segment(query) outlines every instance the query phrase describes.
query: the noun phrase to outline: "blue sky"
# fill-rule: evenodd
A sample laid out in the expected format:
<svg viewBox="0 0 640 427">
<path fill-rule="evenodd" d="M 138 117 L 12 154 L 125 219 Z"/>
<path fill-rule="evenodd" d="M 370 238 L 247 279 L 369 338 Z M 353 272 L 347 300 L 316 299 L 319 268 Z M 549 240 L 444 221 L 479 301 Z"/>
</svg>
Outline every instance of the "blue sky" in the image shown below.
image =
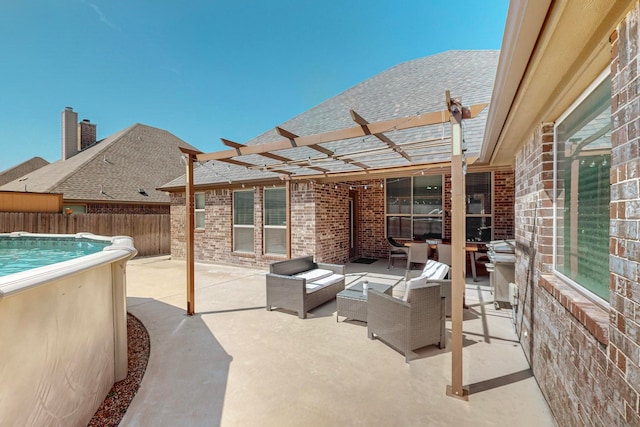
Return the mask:
<svg viewBox="0 0 640 427">
<path fill-rule="evenodd" d="M 1 0 L 0 13 L 0 172 L 38 155 L 52 162 L 60 159 L 60 112 L 69 105 L 83 118 L 96 122 L 99 140 L 137 122 L 167 130 L 205 152 L 223 149 L 220 137 L 242 143 L 398 63 L 453 49 L 500 49 L 508 5 L 508 0 L 467 1 L 403 0 L 242 1 L 190 0 Z"/>
</svg>

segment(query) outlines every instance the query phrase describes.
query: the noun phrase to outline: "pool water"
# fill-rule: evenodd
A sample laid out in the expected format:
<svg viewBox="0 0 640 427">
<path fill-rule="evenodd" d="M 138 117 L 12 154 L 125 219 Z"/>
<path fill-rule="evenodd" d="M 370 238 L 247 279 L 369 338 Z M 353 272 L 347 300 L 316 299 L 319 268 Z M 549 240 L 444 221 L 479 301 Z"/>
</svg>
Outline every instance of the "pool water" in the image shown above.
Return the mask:
<svg viewBox="0 0 640 427">
<path fill-rule="evenodd" d="M 111 245 L 111 241 L 101 241 L 84 238 L 30 237 L 18 237 L 0 236 L 0 277 L 27 270 L 57 263 L 95 253 L 100 252 L 106 247 Z"/>
</svg>

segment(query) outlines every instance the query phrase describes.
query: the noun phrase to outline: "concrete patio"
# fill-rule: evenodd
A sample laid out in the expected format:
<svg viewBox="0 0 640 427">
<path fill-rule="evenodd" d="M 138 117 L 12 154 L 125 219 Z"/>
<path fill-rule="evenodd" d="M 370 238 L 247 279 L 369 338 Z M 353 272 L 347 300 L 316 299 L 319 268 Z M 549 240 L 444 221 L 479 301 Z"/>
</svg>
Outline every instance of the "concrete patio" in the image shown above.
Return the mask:
<svg viewBox="0 0 640 427">
<path fill-rule="evenodd" d="M 120 426 L 283 426 L 294 425 L 317 426 L 339 425 L 396 426 L 495 426 L 499 425 L 552 426 L 556 424 L 531 372 L 514 331 L 510 310 L 495 310 L 486 275 L 478 282 L 467 279 L 466 300 L 470 308 L 464 312 L 464 384 L 471 390 L 468 402 L 445 396 L 445 390 L 451 379 L 450 348 L 427 347 L 415 354 L 410 364 L 406 364 L 403 356 L 380 341 L 367 339 L 366 323 L 336 321 L 335 300 L 313 310 L 307 319 L 301 320 L 294 314 L 265 310 L 265 270 L 225 265 L 196 264 L 196 316 L 186 316 L 185 263 L 164 257 L 134 259 L 127 266 L 128 310 L 143 322 L 150 334 L 151 352 L 148 367 L 140 388 Z M 401 296 L 404 290 L 404 268 L 386 269 L 386 259 L 371 264 L 347 264 L 347 286 L 367 274 L 370 282 L 395 284 L 394 294 Z"/>
</svg>

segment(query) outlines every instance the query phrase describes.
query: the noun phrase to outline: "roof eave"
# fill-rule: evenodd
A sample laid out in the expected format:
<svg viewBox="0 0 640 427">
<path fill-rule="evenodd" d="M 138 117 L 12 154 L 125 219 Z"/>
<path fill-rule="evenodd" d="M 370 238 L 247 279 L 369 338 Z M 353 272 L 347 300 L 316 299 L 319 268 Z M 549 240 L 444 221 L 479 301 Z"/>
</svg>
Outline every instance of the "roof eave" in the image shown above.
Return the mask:
<svg viewBox="0 0 640 427">
<path fill-rule="evenodd" d="M 511 0 L 509 7 L 495 81 L 490 104 L 490 108 L 484 134 L 483 143 L 478 163 L 491 163 L 498 148 L 498 142 L 510 110 L 519 88 L 546 17 L 552 0 Z"/>
</svg>

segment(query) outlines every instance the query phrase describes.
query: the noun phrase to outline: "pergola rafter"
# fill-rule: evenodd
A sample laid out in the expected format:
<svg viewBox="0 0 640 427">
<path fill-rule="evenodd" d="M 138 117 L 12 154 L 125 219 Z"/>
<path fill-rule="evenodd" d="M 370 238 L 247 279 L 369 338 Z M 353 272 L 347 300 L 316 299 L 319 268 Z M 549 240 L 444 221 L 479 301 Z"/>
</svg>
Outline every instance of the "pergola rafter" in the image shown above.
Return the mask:
<svg viewBox="0 0 640 427">
<path fill-rule="evenodd" d="M 197 161 L 218 160 L 253 154 L 259 154 L 283 150 L 298 147 L 306 147 L 326 143 L 365 137 L 369 136 L 360 125 L 352 127 L 344 128 L 317 134 L 298 136 L 289 132 L 290 136 L 283 140 L 263 144 L 251 145 L 237 144 L 233 149 L 201 154 L 197 155 Z M 450 113 L 447 109 L 423 114 L 369 123 L 366 126 L 370 134 L 381 134 L 386 132 L 404 130 L 449 122 Z M 489 104 L 485 103 L 473 105 L 463 110 L 463 118 L 473 118 Z"/>
<path fill-rule="evenodd" d="M 335 160 L 339 160 L 343 162 L 348 164 L 352 164 L 363 169 L 367 169 L 368 166 L 359 162 L 355 162 L 350 159 L 345 157 L 341 158 L 336 157 L 335 152 L 323 147 L 318 144 L 312 144 L 308 146 L 308 147 L 325 155 L 329 158 L 333 158 Z M 292 147 L 297 147 L 295 140 L 296 138 L 300 138 L 299 136 L 280 127 L 276 126 L 275 128 L 277 133 L 282 136 L 290 140 L 292 144 Z"/>
<path fill-rule="evenodd" d="M 355 122 L 359 124 L 362 129 L 366 134 L 374 136 L 384 143 L 391 149 L 399 154 L 403 157 L 410 162 L 412 161 L 410 156 L 406 153 L 397 145 L 390 139 L 382 133 L 378 133 L 372 134 L 369 128 L 369 122 L 353 110 L 350 110 L 351 117 Z"/>
<path fill-rule="evenodd" d="M 419 163 L 440 163 L 439 156 L 449 153 L 445 150 L 433 150 L 439 146 L 448 147 L 450 143 L 449 137 L 415 139 L 415 133 L 411 141 L 396 142 L 384 133 L 401 131 L 445 123 L 450 120 L 451 114 L 449 110 L 444 110 L 376 122 L 370 122 L 354 110 L 350 110 L 351 119 L 358 125 L 311 135 L 300 136 L 281 127 L 275 127 L 276 132 L 283 140 L 254 145 L 247 145 L 221 138 L 222 142 L 231 149 L 217 152 L 197 154 L 196 159 L 201 162 L 215 160 L 255 170 L 262 170 L 282 175 L 287 179 L 327 178 L 336 174 L 341 175 L 358 172 L 368 174 L 372 171 L 389 168 L 379 163 L 391 162 L 396 164 L 391 167 L 413 166 Z M 374 137 L 384 144 L 363 149 L 358 146 L 351 151 L 338 153 L 338 149 L 321 145 L 331 143 L 346 143 L 350 140 L 367 137 Z M 292 158 L 275 153 L 279 151 L 306 148 L 316 151 L 320 155 L 301 158 Z M 478 104 L 468 107 L 463 107 L 462 114 L 463 118 L 472 118 L 485 108 L 487 104 Z M 259 155 L 272 161 L 264 163 L 242 159 L 252 155 Z M 298 173 L 293 168 L 299 168 L 318 172 L 318 174 Z M 353 168 L 336 167 L 330 168 L 334 161 Z M 429 162 L 416 160 L 428 155 L 434 157 Z"/>
</svg>

